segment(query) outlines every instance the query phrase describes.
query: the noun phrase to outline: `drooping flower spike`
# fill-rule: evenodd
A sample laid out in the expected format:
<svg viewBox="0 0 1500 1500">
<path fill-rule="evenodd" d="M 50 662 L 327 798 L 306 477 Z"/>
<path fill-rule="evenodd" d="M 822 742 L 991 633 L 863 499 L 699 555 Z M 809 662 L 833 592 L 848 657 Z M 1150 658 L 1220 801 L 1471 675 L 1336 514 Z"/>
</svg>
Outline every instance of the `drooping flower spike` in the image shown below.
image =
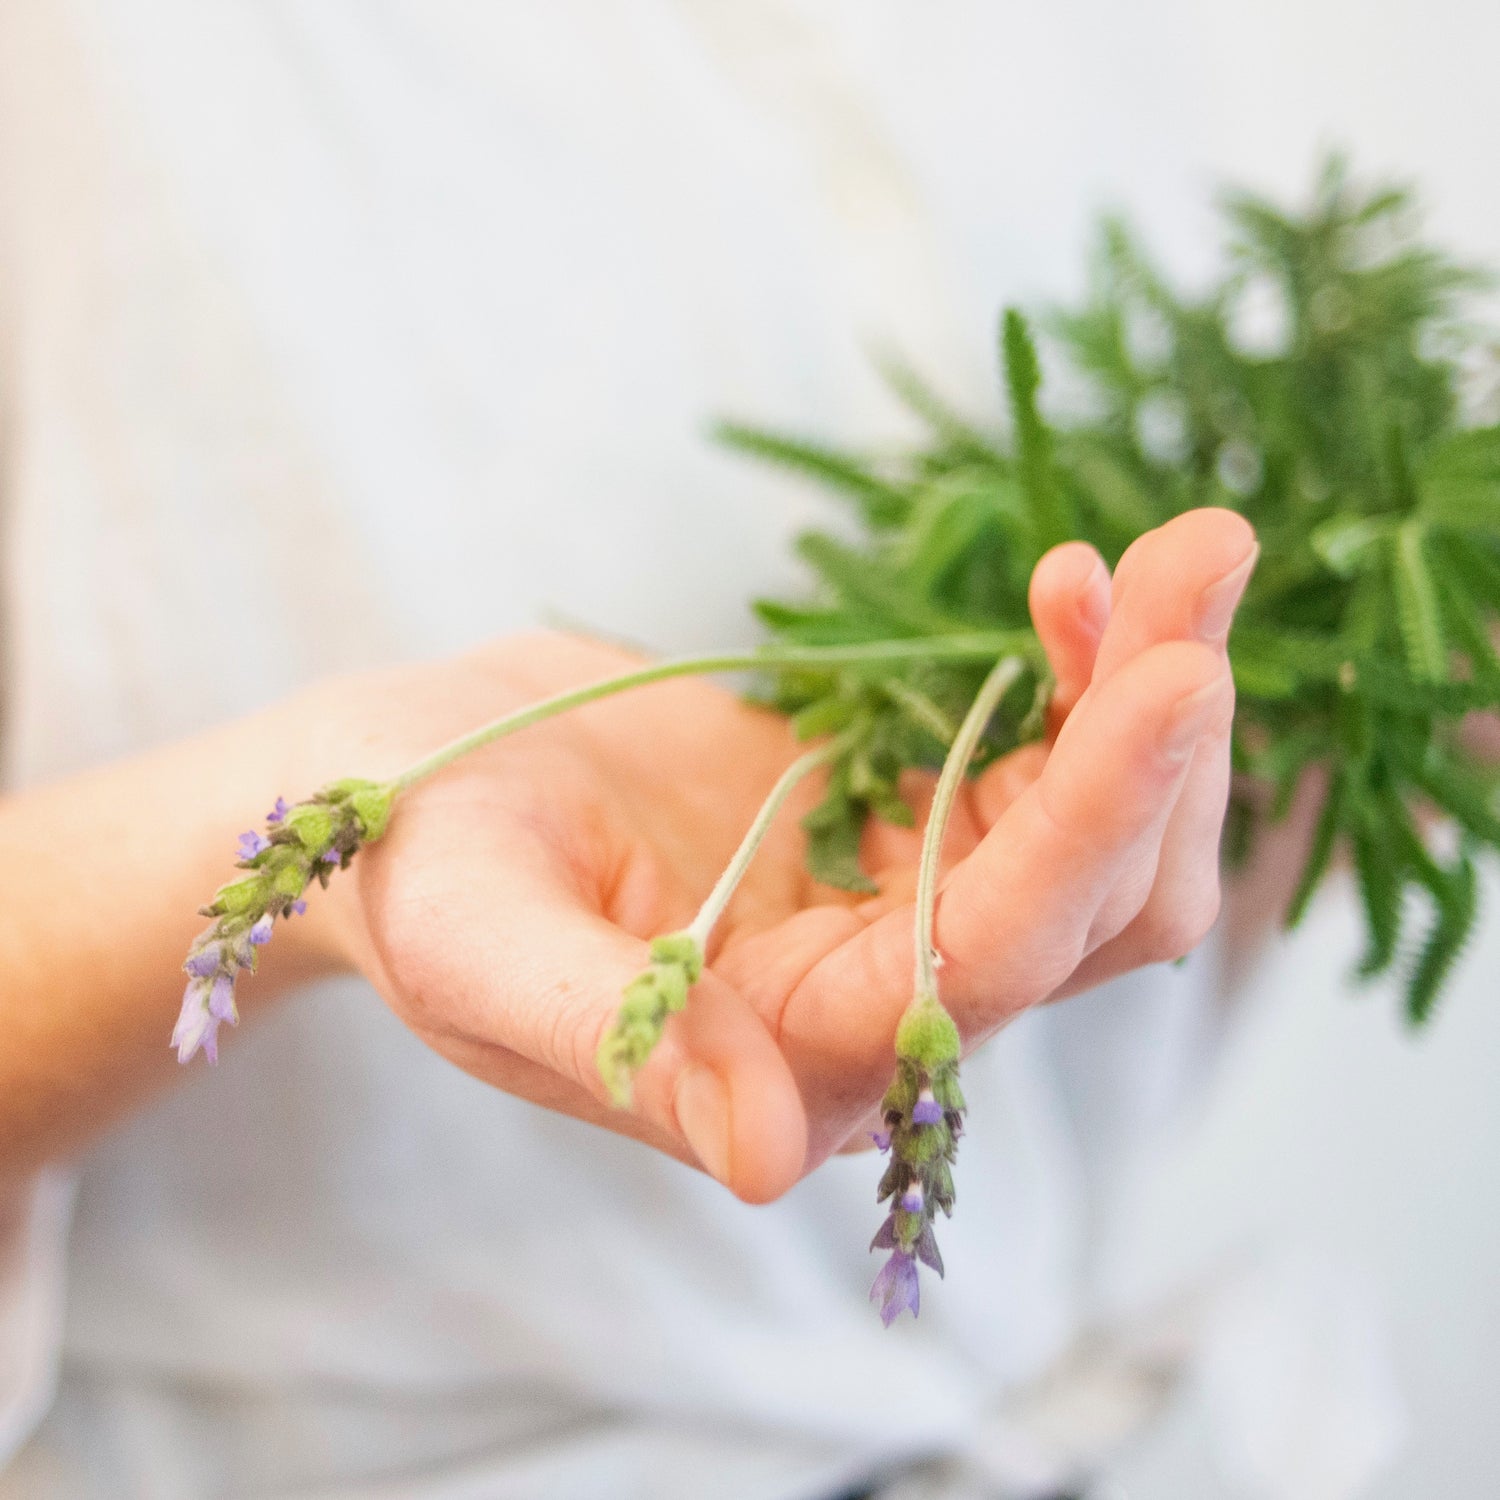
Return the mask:
<svg viewBox="0 0 1500 1500">
<path fill-rule="evenodd" d="M 947 1012 L 933 996 L 920 1000 L 908 1010 L 897 1033 L 897 1071 L 882 1103 L 884 1130 L 876 1135 L 877 1145 L 891 1156 L 878 1188 L 877 1201 L 890 1203 L 890 1211 L 871 1243 L 871 1249 L 890 1249 L 891 1257 L 872 1285 L 871 1300 L 877 1302 L 887 1327 L 904 1308 L 918 1313 L 916 1261 L 921 1261 L 941 1276 L 944 1268 L 932 1226 L 938 1209 L 950 1216 L 954 1205 L 952 1169 L 966 1105 L 958 1082 L 959 1032 Z"/>
<path fill-rule="evenodd" d="M 887 1328 L 903 1310 L 919 1312 L 918 1261 L 942 1276 L 944 1268 L 933 1227 L 937 1211 L 951 1215 L 954 1204 L 953 1167 L 966 1104 L 957 1078 L 962 1045 L 957 1027 L 939 998 L 934 932 L 937 879 L 943 839 L 955 796 L 990 718 L 1026 665 L 1017 657 L 1007 657 L 995 666 L 978 692 L 951 743 L 934 794 L 919 860 L 915 918 L 915 996 L 898 1026 L 895 1040 L 896 1072 L 882 1102 L 883 1129 L 872 1134 L 877 1147 L 891 1156 L 877 1190 L 877 1203 L 891 1202 L 890 1209 L 870 1247 L 892 1252 L 869 1293 Z M 1033 711 L 1049 687 L 1040 679 Z"/>
<path fill-rule="evenodd" d="M 333 869 L 345 865 L 359 848 L 384 833 L 395 792 L 394 785 L 348 779 L 332 785 L 305 802 L 290 806 L 279 796 L 267 819 L 268 833 L 251 830 L 239 836 L 237 865 L 247 874 L 222 888 L 202 913 L 215 919 L 194 943 L 183 966 L 189 976 L 171 1043 L 183 1064 L 201 1050 L 211 1064 L 217 1061 L 219 1026 L 239 1022 L 234 988 L 240 973 L 255 970 L 259 950 L 271 940 L 276 918 L 306 912 L 303 892 L 314 879 L 325 885 Z"/>
</svg>

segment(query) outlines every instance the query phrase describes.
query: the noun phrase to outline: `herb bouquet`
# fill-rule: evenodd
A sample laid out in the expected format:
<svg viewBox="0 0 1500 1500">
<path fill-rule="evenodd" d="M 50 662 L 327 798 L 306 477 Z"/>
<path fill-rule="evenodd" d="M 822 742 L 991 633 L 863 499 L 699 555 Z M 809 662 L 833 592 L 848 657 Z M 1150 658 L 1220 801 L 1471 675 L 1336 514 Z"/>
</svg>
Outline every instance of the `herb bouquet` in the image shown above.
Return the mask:
<svg viewBox="0 0 1500 1500">
<path fill-rule="evenodd" d="M 1001 341 L 1009 431 L 992 434 L 954 413 L 904 368 L 889 377 L 930 431 L 924 446 L 893 458 L 863 456 L 735 425 L 719 432 L 735 448 L 802 472 L 854 506 L 859 540 L 807 533 L 797 548 L 819 579 L 811 599 L 755 606 L 773 639 L 760 650 L 661 663 L 563 694 L 478 729 L 388 782 L 344 780 L 291 807 L 279 799 L 263 830 L 240 837 L 240 877 L 218 891 L 185 966 L 189 979 L 173 1041 L 181 1059 L 215 1054 L 218 1024 L 235 1020 L 234 983 L 283 919 L 384 830 L 404 791 L 473 748 L 605 695 L 682 674 L 753 670 L 761 698 L 816 744 L 783 774 L 693 923 L 652 943 L 650 967 L 631 984 L 597 1057 L 601 1078 L 621 1105 L 673 1013 L 688 1005 L 711 932 L 787 794 L 815 769 L 826 774 L 824 797 L 805 819 L 808 867 L 818 879 L 853 891 L 873 889 L 858 860 L 866 820 L 914 821 L 897 785 L 905 768 L 939 770 L 918 871 L 914 996 L 895 1038 L 895 1069 L 876 1142 L 890 1156 L 878 1192 L 890 1210 L 871 1247 L 891 1252 L 872 1289 L 886 1321 L 918 1305 L 917 1262 L 941 1272 L 933 1219 L 954 1206 L 952 1167 L 966 1103 L 958 1083 L 959 1035 L 940 998 L 932 933 L 936 879 L 946 820 L 964 775 L 1040 732 L 1051 682 L 1027 613 L 1027 580 L 1045 550 L 1071 537 L 1089 540 L 1112 565 L 1135 537 L 1194 506 L 1231 506 L 1256 526 L 1263 552 L 1230 641 L 1238 699 L 1227 857 L 1241 859 L 1311 771 L 1319 773 L 1322 809 L 1286 922 L 1298 922 L 1338 851 L 1350 855 L 1367 922 L 1361 976 L 1400 967 L 1408 1018 L 1425 1022 L 1477 914 L 1477 854 L 1500 849 L 1496 775 L 1465 747 L 1464 717 L 1500 706 L 1500 428 L 1465 410 L 1465 392 L 1492 355 L 1459 310 L 1480 279 L 1414 239 L 1405 192 L 1357 190 L 1337 161 L 1324 168 L 1310 207 L 1294 216 L 1242 194 L 1223 202 L 1231 237 L 1224 275 L 1196 298 L 1176 294 L 1119 224 L 1104 226 L 1087 303 L 1046 325 L 1088 401 L 1068 419 L 1049 423 L 1039 409 L 1040 363 L 1026 320 L 1006 312 Z M 1427 908 L 1425 931 L 1410 945 L 1405 932 L 1418 906 Z"/>
</svg>

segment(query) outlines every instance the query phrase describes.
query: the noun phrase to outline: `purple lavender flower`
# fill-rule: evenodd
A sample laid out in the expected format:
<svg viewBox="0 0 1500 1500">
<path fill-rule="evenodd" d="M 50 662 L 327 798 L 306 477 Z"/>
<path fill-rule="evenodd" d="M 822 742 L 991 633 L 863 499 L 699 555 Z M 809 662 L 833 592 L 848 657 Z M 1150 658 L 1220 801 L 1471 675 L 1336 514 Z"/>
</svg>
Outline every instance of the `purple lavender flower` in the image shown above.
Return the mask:
<svg viewBox="0 0 1500 1500">
<path fill-rule="evenodd" d="M 307 908 L 307 904 L 305 900 L 300 898 L 291 902 L 288 908 L 289 914 L 301 915 L 305 914 Z"/>
<path fill-rule="evenodd" d="M 217 942 L 211 942 L 190 955 L 184 966 L 187 973 L 197 978 L 209 978 L 219 971 L 222 961 L 222 946 Z"/>
<path fill-rule="evenodd" d="M 278 796 L 272 809 L 266 816 L 266 822 L 273 825 L 281 823 L 289 810 L 289 806 L 283 797 Z"/>
<path fill-rule="evenodd" d="M 237 1024 L 238 1014 L 234 999 L 233 977 L 221 974 L 213 983 L 208 995 L 207 1006 L 209 1014 L 217 1021 Z"/>
<path fill-rule="evenodd" d="M 252 946 L 262 946 L 270 942 L 273 932 L 274 918 L 268 913 L 261 917 L 254 923 L 249 932 L 249 941 Z"/>
<path fill-rule="evenodd" d="M 922 1186 L 920 1180 L 914 1179 L 904 1191 L 898 1201 L 900 1207 L 904 1212 L 913 1214 L 920 1213 L 923 1208 L 924 1200 Z"/>
<path fill-rule="evenodd" d="M 270 841 L 257 831 L 251 830 L 240 835 L 238 841 L 238 858 L 242 861 L 251 860 L 267 848 Z"/>
<path fill-rule="evenodd" d="M 216 1059 L 216 1035 L 219 1022 L 210 1012 L 208 1001 L 212 986 L 210 981 L 194 978 L 186 985 L 179 1017 L 172 1033 L 171 1044 L 176 1050 L 180 1063 L 186 1063 L 201 1048 L 212 1062 Z"/>
<path fill-rule="evenodd" d="M 870 1300 L 880 1302 L 880 1315 L 885 1326 L 889 1327 L 901 1311 L 909 1309 L 915 1318 L 919 1313 L 920 1292 L 916 1263 L 912 1256 L 896 1248 L 885 1265 L 878 1274 L 871 1288 Z"/>
<path fill-rule="evenodd" d="M 330 848 L 324 852 L 321 856 L 323 862 L 331 864 L 336 864 L 340 862 L 342 857 L 339 850 L 335 848 Z"/>
<path fill-rule="evenodd" d="M 192 978 L 185 989 L 180 1013 L 171 1039 L 180 1063 L 186 1063 L 201 1049 L 211 1064 L 217 1064 L 217 1030 L 222 1023 L 237 1024 L 238 1014 L 234 999 L 234 985 L 232 973 L 219 973 L 215 978 Z"/>
<path fill-rule="evenodd" d="M 944 1116 L 943 1108 L 936 1100 L 930 1090 L 924 1088 L 912 1109 L 912 1121 L 918 1125 L 934 1125 L 940 1123 Z"/>
<path fill-rule="evenodd" d="M 887 1130 L 870 1132 L 870 1138 L 880 1152 L 884 1153 L 890 1149 L 892 1141 L 891 1133 Z"/>
</svg>

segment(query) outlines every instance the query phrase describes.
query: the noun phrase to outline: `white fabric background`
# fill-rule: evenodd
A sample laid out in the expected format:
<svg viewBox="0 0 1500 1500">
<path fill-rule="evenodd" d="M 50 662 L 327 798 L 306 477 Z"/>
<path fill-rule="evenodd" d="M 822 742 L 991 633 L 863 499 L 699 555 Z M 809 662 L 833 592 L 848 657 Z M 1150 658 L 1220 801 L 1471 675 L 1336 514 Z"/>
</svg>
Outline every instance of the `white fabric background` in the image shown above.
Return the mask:
<svg viewBox="0 0 1500 1500">
<path fill-rule="evenodd" d="M 0 296 L 5 326 L 8 775 L 21 784 L 189 731 L 333 669 L 457 648 L 553 608 L 669 649 L 745 637 L 744 597 L 788 582 L 785 540 L 813 502 L 707 448 L 701 424 L 722 411 L 854 438 L 902 431 L 865 358 L 869 340 L 895 343 L 978 411 L 993 409 L 989 330 L 999 301 L 1073 286 L 1090 213 L 1105 196 L 1130 204 L 1186 268 L 1207 261 L 1205 188 L 1225 170 L 1291 186 L 1329 126 L 1347 126 L 1380 164 L 1420 166 L 1470 249 L 1493 246 L 1497 229 L 1463 192 L 1462 89 L 1425 116 L 1386 104 L 1433 12 L 1324 6 L 1227 22 L 1189 7 L 683 3 L 504 5 L 15 0 L 0 17 Z M 972 1467 L 928 1472 L 935 1493 L 1033 1493 L 1153 1405 L 1204 1324 L 1189 1300 L 1163 1321 L 1102 1262 L 1136 1162 L 1200 1065 L 1216 1022 L 1206 984 L 1168 970 L 1018 1025 L 975 1066 L 961 1211 L 944 1243 L 951 1274 L 916 1328 L 885 1336 L 866 1309 L 869 1162 L 836 1162 L 772 1210 L 746 1210 L 678 1166 L 487 1092 L 428 1055 L 354 983 L 321 987 L 227 1047 L 227 1062 L 95 1152 L 81 1181 L 60 1347 L 54 1335 L 56 1253 L 9 1279 L 14 1429 L 61 1347 L 62 1395 L 0 1494 L 200 1496 L 702 1495 L 810 1497 L 886 1459 L 971 1449 Z M 1272 1443 L 1247 1493 L 1337 1500 L 1384 1458 L 1391 1405 L 1377 1354 L 1356 1346 L 1306 1398 L 1321 1446 L 1352 1454 L 1332 1481 L 1305 1443 Z M 524 1151 L 546 1183 L 547 1211 L 518 1215 L 501 1152 Z M 58 1241 L 56 1203 L 40 1202 L 21 1245 Z M 1447 65 L 1483 54 L 1479 15 L 1450 7 L 1469 38 Z"/>
</svg>

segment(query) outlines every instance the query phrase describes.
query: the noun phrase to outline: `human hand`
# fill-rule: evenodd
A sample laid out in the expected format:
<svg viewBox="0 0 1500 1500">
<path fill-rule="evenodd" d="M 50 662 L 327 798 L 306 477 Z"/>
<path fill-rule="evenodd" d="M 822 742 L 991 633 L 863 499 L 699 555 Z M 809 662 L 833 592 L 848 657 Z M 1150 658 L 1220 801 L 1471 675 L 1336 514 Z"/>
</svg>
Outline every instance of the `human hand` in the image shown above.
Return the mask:
<svg viewBox="0 0 1500 1500">
<path fill-rule="evenodd" d="M 593 1059 L 625 986 L 647 963 L 647 940 L 688 922 L 774 781 L 798 752 L 785 721 L 702 681 L 672 681 L 600 702 L 475 753 L 405 795 L 389 832 L 332 885 L 318 926 L 416 1034 L 464 1070 L 514 1094 L 637 1137 L 708 1170 L 749 1201 L 776 1197 L 840 1146 L 877 1104 L 890 1072 L 893 1031 L 910 997 L 915 833 L 872 827 L 863 853 L 883 893 L 865 900 L 815 884 L 805 872 L 793 808 L 777 822 L 714 936 L 705 973 L 638 1079 L 631 1111 L 610 1108 Z M 953 820 L 936 931 L 946 1001 L 971 1046 L 1029 1006 L 1188 950 L 1210 926 L 1218 906 L 1217 844 L 1226 795 L 1233 692 L 1223 641 L 1255 556 L 1249 527 L 1227 511 L 1184 515 L 1134 544 L 1110 581 L 1101 561 L 1079 543 L 1056 548 L 1036 570 L 1032 614 L 1058 679 L 1055 735 L 1000 761 L 969 786 Z M 437 668 L 403 669 L 348 699 L 364 766 L 380 775 L 483 717 L 631 666 L 622 652 L 565 636 L 513 640 Z M 368 703 L 387 705 L 372 724 Z"/>
</svg>

